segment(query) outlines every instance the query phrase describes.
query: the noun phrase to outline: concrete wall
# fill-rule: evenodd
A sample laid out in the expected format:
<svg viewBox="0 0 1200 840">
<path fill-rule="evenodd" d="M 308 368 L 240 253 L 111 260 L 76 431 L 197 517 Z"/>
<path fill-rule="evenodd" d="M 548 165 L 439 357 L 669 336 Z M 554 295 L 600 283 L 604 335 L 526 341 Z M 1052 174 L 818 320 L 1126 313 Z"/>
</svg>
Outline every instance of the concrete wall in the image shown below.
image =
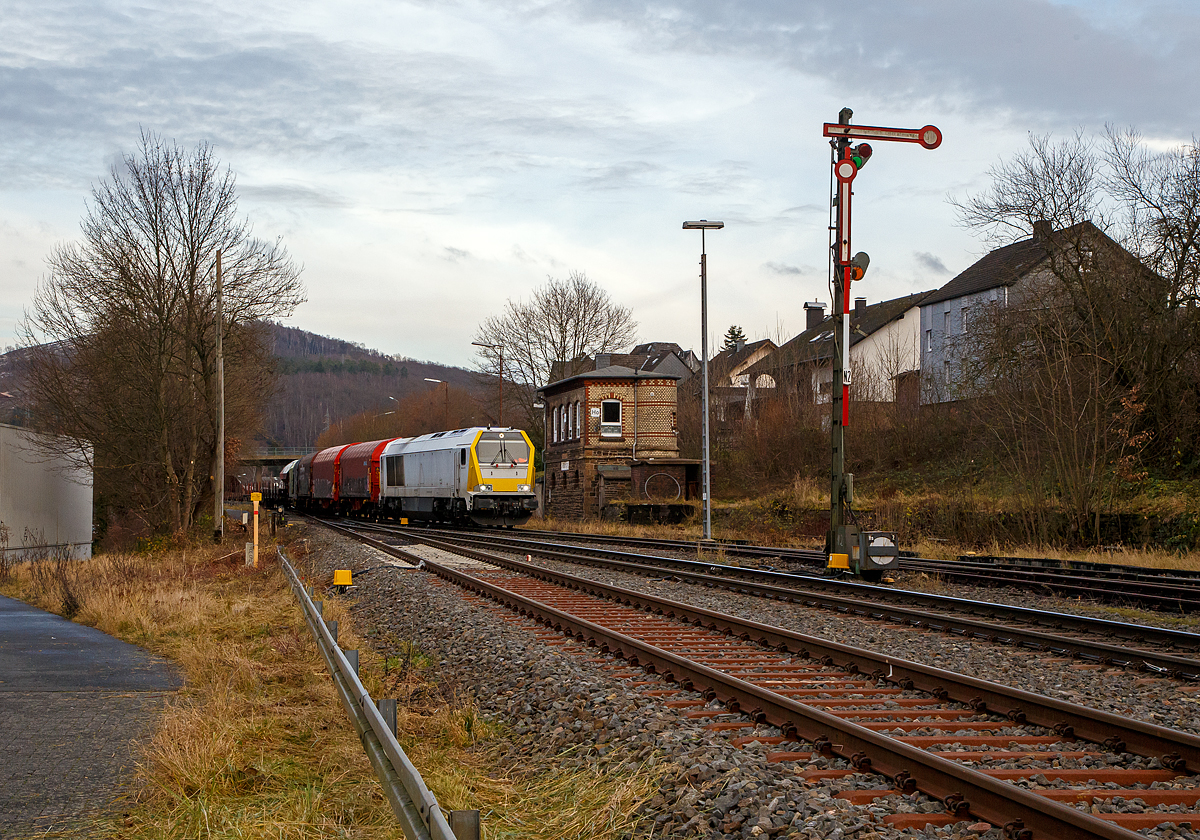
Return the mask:
<svg viewBox="0 0 1200 840">
<path fill-rule="evenodd" d="M 91 471 L 76 467 L 64 458 L 47 460 L 32 448 L 31 441 L 36 435 L 28 430 L 0 424 L 0 521 L 8 530 L 8 557 L 13 560 L 46 552 L 45 546 L 55 547 L 49 551 L 68 550 L 74 557 L 91 557 L 93 484 Z"/>
</svg>

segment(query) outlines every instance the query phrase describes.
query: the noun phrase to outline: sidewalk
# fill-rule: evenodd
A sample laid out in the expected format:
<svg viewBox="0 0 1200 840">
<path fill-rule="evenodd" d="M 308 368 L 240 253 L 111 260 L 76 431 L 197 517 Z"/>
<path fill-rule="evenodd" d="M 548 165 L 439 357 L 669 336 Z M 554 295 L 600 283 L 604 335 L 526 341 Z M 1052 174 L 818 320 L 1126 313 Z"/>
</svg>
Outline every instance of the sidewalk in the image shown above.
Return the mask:
<svg viewBox="0 0 1200 840">
<path fill-rule="evenodd" d="M 0 839 L 81 835 L 76 826 L 89 816 L 119 806 L 136 760 L 132 740 L 147 736 L 168 695 L 183 683 L 171 663 L 94 629 L 82 626 L 15 600 L 0 596 Z"/>
</svg>

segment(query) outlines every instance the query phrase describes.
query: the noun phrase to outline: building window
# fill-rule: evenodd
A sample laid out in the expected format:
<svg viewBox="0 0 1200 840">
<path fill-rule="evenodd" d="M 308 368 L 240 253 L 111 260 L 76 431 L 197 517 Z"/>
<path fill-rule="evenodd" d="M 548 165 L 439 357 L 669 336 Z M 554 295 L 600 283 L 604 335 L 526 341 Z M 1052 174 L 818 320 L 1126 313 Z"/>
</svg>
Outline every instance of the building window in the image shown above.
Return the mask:
<svg viewBox="0 0 1200 840">
<path fill-rule="evenodd" d="M 601 404 L 600 433 L 601 437 L 620 437 L 622 433 L 622 404 L 620 400 L 604 400 Z"/>
<path fill-rule="evenodd" d="M 950 335 L 951 325 L 951 314 L 949 310 L 944 311 L 943 324 L 943 331 L 944 335 Z"/>
<path fill-rule="evenodd" d="M 950 360 L 943 360 L 943 377 L 944 381 L 947 386 L 951 383 L 951 364 Z"/>
<path fill-rule="evenodd" d="M 575 438 L 579 440 L 582 436 L 581 431 L 580 405 L 579 401 L 577 401 L 573 404 L 574 420 L 574 430 Z"/>
<path fill-rule="evenodd" d="M 552 424 L 551 428 L 552 442 L 557 443 L 559 440 L 559 422 L 561 407 L 555 407 L 552 416 Z"/>
<path fill-rule="evenodd" d="M 961 331 L 964 335 L 968 332 L 969 326 L 970 308 L 964 305 L 961 309 Z"/>
<path fill-rule="evenodd" d="M 933 340 L 932 338 L 933 332 L 932 328 L 926 330 L 926 348 L 928 352 L 932 352 L 933 348 Z"/>
</svg>

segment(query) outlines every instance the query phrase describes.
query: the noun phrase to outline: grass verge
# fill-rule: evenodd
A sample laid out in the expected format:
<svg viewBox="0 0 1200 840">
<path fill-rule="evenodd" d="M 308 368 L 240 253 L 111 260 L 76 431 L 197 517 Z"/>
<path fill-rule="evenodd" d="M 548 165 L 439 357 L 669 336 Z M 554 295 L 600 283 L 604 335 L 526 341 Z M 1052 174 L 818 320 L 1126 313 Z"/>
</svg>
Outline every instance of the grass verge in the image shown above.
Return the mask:
<svg viewBox="0 0 1200 840">
<path fill-rule="evenodd" d="M 77 620 L 175 661 L 184 671 L 186 686 L 169 701 L 139 765 L 137 799 L 93 829 L 97 835 L 134 840 L 145 838 L 402 838 L 283 576 L 267 547 L 258 570 L 244 568 L 241 551 L 231 556 L 218 547 L 202 545 L 150 554 L 108 554 L 83 562 L 48 560 L 17 564 L 0 584 L 1 592 Z M 400 740 L 444 808 L 480 808 L 487 838 L 622 838 L 634 831 L 637 807 L 655 792 L 665 767 L 624 767 L 612 772 L 556 768 L 553 760 L 532 768 L 504 764 L 501 728 L 480 718 L 468 698 L 449 702 L 422 686 L 433 676 L 429 659 L 416 655 L 401 684 L 391 679 L 387 696 L 401 697 Z M 338 620 L 342 646 L 360 649 L 363 684 L 378 698 L 388 675 L 383 658 L 373 652 L 356 632 L 345 602 L 326 598 L 325 617 Z"/>
</svg>

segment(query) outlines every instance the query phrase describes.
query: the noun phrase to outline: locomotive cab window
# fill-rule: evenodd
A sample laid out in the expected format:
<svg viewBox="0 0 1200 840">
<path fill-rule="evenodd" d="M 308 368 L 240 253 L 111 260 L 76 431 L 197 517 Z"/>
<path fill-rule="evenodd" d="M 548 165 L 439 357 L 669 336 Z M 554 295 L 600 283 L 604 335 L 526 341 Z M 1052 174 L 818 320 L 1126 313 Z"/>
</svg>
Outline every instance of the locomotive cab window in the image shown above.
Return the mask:
<svg viewBox="0 0 1200 840">
<path fill-rule="evenodd" d="M 622 420 L 622 404 L 620 400 L 604 400 L 601 404 L 600 433 L 601 437 L 620 437 L 622 432 L 621 424 Z"/>
<path fill-rule="evenodd" d="M 467 448 L 463 448 L 459 450 L 460 454 L 460 465 L 467 465 Z"/>
<path fill-rule="evenodd" d="M 530 453 L 528 444 L 517 432 L 483 432 L 475 448 L 480 467 L 505 468 L 526 468 L 529 462 Z"/>
</svg>

